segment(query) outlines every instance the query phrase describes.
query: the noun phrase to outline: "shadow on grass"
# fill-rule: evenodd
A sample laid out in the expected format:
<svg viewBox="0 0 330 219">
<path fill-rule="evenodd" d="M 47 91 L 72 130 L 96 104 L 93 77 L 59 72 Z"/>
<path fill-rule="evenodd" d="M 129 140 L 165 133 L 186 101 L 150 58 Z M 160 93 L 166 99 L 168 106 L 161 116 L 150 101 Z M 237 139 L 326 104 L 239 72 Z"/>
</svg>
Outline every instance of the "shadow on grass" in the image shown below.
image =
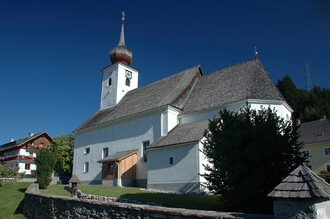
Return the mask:
<svg viewBox="0 0 330 219">
<path fill-rule="evenodd" d="M 24 200 L 24 198 L 19 204 L 14 213 L 14 215 L 19 214 L 23 214 Z"/>
<path fill-rule="evenodd" d="M 148 202 L 152 202 L 163 205 L 163 206 L 167 207 L 182 208 L 202 210 L 224 211 L 225 210 L 221 203 L 218 197 L 214 196 L 202 195 L 184 195 L 174 194 L 154 193 L 137 193 L 133 194 L 125 194 L 120 196 L 120 198 L 124 198 L 128 199 L 135 200 L 147 203 Z"/>
<path fill-rule="evenodd" d="M 24 192 L 28 189 L 24 188 L 22 188 L 18 189 L 19 192 L 26 193 Z"/>
<path fill-rule="evenodd" d="M 24 197 L 23 199 L 19 204 L 14 213 L 14 215 L 19 214 L 23 214 L 24 201 Z M 20 192 L 25 193 L 25 192 L 27 188 L 21 188 L 17 190 Z"/>
</svg>

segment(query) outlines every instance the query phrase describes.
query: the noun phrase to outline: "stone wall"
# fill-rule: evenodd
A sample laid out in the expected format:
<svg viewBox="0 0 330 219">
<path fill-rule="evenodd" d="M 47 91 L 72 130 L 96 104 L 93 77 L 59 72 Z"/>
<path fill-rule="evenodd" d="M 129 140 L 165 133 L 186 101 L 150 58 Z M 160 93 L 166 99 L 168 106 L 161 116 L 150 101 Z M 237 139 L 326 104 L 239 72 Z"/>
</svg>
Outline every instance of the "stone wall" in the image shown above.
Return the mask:
<svg viewBox="0 0 330 219">
<path fill-rule="evenodd" d="M 275 199 L 273 205 L 274 203 L 274 218 L 279 219 L 286 219 L 297 218 L 312 219 L 316 218 L 321 219 L 330 219 L 330 203 L 329 199 Z"/>
<path fill-rule="evenodd" d="M 188 219 L 186 218 L 220 218 L 224 219 L 231 218 L 229 219 L 238 218 L 247 218 L 251 219 L 272 218 L 272 216 L 258 215 L 239 213 L 230 213 L 210 211 L 204 211 L 162 207 L 137 204 L 122 203 L 105 201 L 80 199 L 75 199 L 67 197 L 63 197 L 54 195 L 42 194 L 39 191 L 38 184 L 34 183 L 26 190 L 23 211 L 25 216 L 29 218 L 36 218 L 40 219 L 49 218 L 130 218 L 134 219 L 165 218 Z"/>
</svg>

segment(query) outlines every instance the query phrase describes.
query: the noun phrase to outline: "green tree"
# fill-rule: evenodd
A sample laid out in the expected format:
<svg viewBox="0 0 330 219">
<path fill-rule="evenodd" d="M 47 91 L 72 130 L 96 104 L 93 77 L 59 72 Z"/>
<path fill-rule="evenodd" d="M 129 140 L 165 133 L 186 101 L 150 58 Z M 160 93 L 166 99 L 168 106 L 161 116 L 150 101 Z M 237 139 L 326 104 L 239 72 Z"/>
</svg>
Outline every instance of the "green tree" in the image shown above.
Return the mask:
<svg viewBox="0 0 330 219">
<path fill-rule="evenodd" d="M 282 80 L 278 80 L 277 85 L 283 96 L 294 111 L 292 115 L 294 119 L 295 118 L 299 118 L 302 122 L 306 122 L 322 118 L 323 116 L 330 117 L 330 89 L 322 88 L 318 86 L 314 86 L 312 90 L 310 91 L 298 88 L 292 80 L 290 76 L 286 74 Z"/>
<path fill-rule="evenodd" d="M 75 136 L 73 135 L 67 135 L 61 134 L 63 135 L 60 135 L 55 138 L 53 143 L 49 145 L 49 148 L 56 154 L 57 160 L 55 167 L 55 171 L 60 173 L 62 175 L 71 175 L 72 173 L 73 159 L 74 146 Z"/>
<path fill-rule="evenodd" d="M 39 188 L 42 189 L 46 189 L 52 180 L 52 178 L 51 177 L 55 166 L 56 160 L 56 158 L 55 153 L 48 149 L 39 149 L 37 153 L 37 158 L 36 156 L 35 162 L 37 166 L 36 173 L 36 177 L 39 184 Z"/>
<path fill-rule="evenodd" d="M 267 198 L 267 194 L 285 177 L 298 166 L 307 159 L 300 152 L 302 145 L 298 140 L 298 124 L 295 122 L 286 122 L 275 114 L 271 109 L 251 110 L 248 106 L 239 112 L 232 112 L 225 110 L 219 112 L 219 117 L 210 120 L 208 130 L 206 130 L 204 136 L 206 140 L 203 142 L 204 146 L 202 151 L 206 156 L 209 162 L 205 167 L 208 172 L 204 176 L 208 182 L 207 186 L 209 190 L 215 194 L 220 195 L 223 203 L 229 210 L 250 212 L 267 213 L 272 212 L 272 200 Z"/>
<path fill-rule="evenodd" d="M 278 80 L 277 85 L 283 96 L 286 100 L 289 105 L 291 106 L 294 111 L 292 116 L 294 117 L 292 118 L 299 118 L 299 117 L 304 111 L 307 105 L 310 105 L 311 103 L 310 93 L 307 91 L 303 89 L 298 88 L 293 81 L 289 75 L 285 75 L 282 80 Z"/>
</svg>

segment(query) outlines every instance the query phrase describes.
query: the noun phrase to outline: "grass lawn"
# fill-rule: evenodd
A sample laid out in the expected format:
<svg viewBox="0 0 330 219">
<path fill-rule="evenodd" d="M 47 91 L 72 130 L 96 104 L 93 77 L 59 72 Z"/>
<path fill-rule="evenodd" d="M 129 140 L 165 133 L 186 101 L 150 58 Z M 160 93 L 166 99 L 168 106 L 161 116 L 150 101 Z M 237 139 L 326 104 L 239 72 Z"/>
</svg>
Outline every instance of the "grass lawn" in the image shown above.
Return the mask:
<svg viewBox="0 0 330 219">
<path fill-rule="evenodd" d="M 62 196 L 71 197 L 71 193 L 70 193 L 66 190 L 65 190 L 63 185 L 50 185 L 46 188 L 48 189 L 40 189 L 40 193 L 50 194 Z"/>
<path fill-rule="evenodd" d="M 218 200 L 216 196 L 185 195 L 169 194 L 158 193 L 145 191 L 138 188 L 128 187 L 123 188 L 117 187 L 97 185 L 78 185 L 78 187 L 83 193 L 113 197 L 131 199 L 144 202 L 153 202 L 161 204 L 168 207 L 185 208 L 191 209 L 208 210 L 219 210 L 218 206 L 219 206 Z M 63 186 L 49 186 L 47 190 L 41 190 L 42 193 L 45 193 L 66 196 L 70 196 L 70 193 L 64 190 Z"/>
<path fill-rule="evenodd" d="M 8 219 L 15 218 L 25 218 L 23 214 L 23 205 L 24 193 L 27 188 L 31 183 L 27 182 L 20 182 L 22 183 L 14 182 L 9 182 L 0 187 L 0 218 L 4 218 Z"/>
</svg>

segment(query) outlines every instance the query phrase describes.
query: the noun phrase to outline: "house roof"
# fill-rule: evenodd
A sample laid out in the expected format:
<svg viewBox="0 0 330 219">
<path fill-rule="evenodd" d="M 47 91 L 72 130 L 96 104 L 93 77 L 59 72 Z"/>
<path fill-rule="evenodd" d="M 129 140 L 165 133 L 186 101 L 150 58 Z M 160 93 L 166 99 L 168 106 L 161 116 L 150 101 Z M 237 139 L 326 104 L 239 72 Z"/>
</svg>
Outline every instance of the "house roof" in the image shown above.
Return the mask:
<svg viewBox="0 0 330 219">
<path fill-rule="evenodd" d="M 330 120 L 328 119 L 322 119 L 320 120 L 312 121 L 310 122 L 302 123 L 299 130 L 300 130 L 300 140 L 306 144 L 315 143 L 319 142 L 330 141 Z"/>
<path fill-rule="evenodd" d="M 171 130 L 166 136 L 161 137 L 156 141 L 147 147 L 147 149 L 157 148 L 162 147 L 192 142 L 200 141 L 203 137 L 204 131 L 208 128 L 209 120 L 207 119 L 208 120 L 203 120 L 195 122 L 179 125 L 178 125 Z"/>
<path fill-rule="evenodd" d="M 300 165 L 300 166 L 290 173 L 279 185 L 275 187 L 273 191 L 268 194 L 268 196 L 276 198 L 326 198 L 330 197 L 330 184 L 326 183 L 324 179 L 318 176 L 312 171 L 304 165 Z"/>
<path fill-rule="evenodd" d="M 255 58 L 223 69 L 203 76 L 199 65 L 194 67 L 130 91 L 122 99 L 115 107 L 97 111 L 84 123 L 75 130 L 75 132 L 81 130 L 108 122 L 123 118 L 167 105 L 172 105 L 182 110 L 180 114 L 181 115 L 220 106 L 231 103 L 248 99 L 253 99 L 276 100 L 285 101 L 285 100 L 260 62 L 259 59 Z"/>
<path fill-rule="evenodd" d="M 147 85 L 137 88 L 128 92 L 118 104 L 114 107 L 98 111 L 92 115 L 89 119 L 75 130 L 75 132 L 84 129 L 98 125 L 143 112 L 161 107 L 162 106 L 168 105 L 177 100 L 189 86 L 194 78 L 194 76 L 201 74 L 200 66 L 193 67 L 157 81 L 151 83 Z"/>
<path fill-rule="evenodd" d="M 104 158 L 98 161 L 100 163 L 107 162 L 116 161 L 124 159 L 129 156 L 138 152 L 139 151 L 137 148 L 136 150 L 132 150 L 122 151 L 112 154 L 111 155 Z"/>
<path fill-rule="evenodd" d="M 6 143 L 2 145 L 0 145 L 0 151 L 3 151 L 19 147 L 26 143 L 27 142 L 33 139 L 35 139 L 45 134 L 49 139 L 52 143 L 53 139 L 46 131 L 39 133 L 34 135 L 30 137 L 30 136 L 25 138 L 16 140 L 12 142 Z"/>
<path fill-rule="evenodd" d="M 231 103 L 243 100 L 250 99 L 276 100 L 285 101 L 285 100 L 264 68 L 259 59 L 255 58 L 214 72 L 203 76 L 204 77 L 199 78 L 182 111 L 181 115 L 220 106 Z"/>
<path fill-rule="evenodd" d="M 70 178 L 69 183 L 79 183 L 80 181 L 77 175 L 75 174 Z"/>
</svg>

